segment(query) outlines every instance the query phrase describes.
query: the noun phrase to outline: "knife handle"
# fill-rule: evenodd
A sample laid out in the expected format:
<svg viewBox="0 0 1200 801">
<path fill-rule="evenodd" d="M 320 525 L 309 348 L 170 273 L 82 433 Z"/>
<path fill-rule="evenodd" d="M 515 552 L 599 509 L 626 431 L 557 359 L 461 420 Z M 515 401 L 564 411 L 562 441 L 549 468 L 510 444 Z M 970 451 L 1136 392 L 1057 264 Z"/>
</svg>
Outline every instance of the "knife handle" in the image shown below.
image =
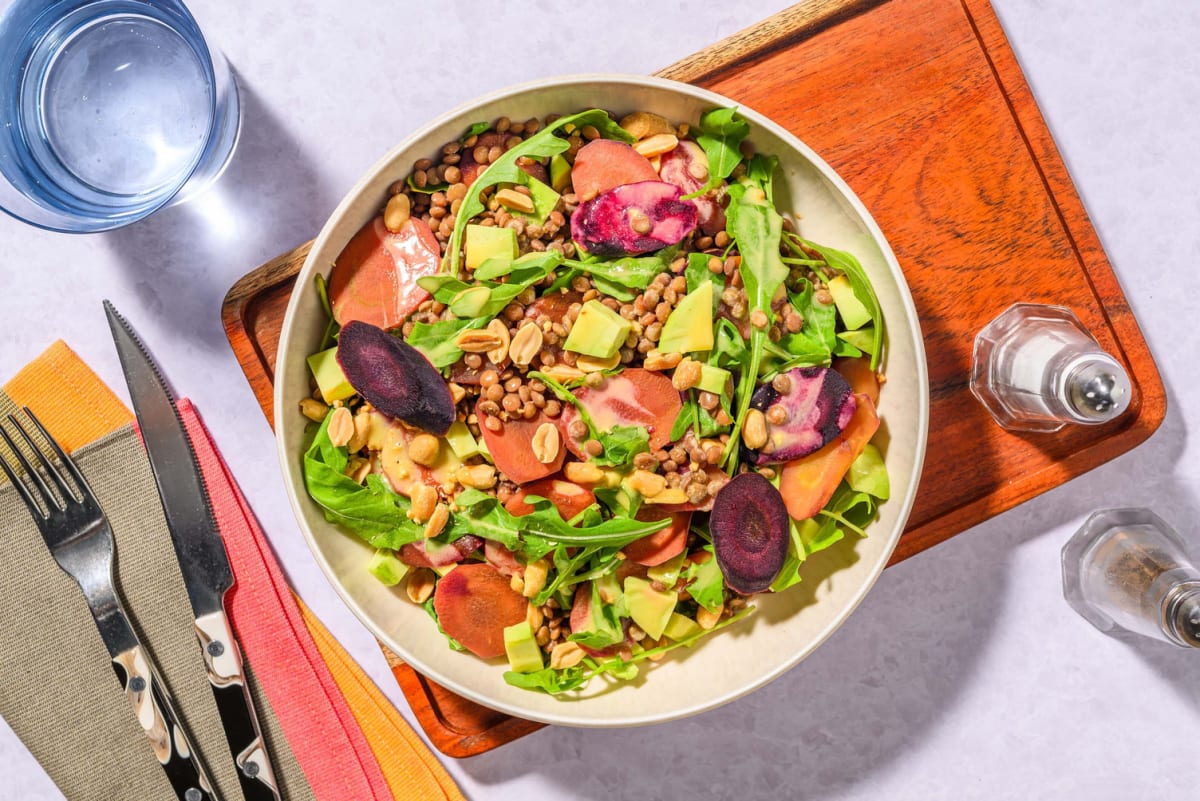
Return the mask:
<svg viewBox="0 0 1200 801">
<path fill-rule="evenodd" d="M 210 785 L 193 756 L 193 751 L 187 735 L 179 721 L 169 692 L 140 645 L 135 645 L 113 657 L 113 666 L 138 721 L 147 737 L 156 756 L 175 791 L 176 796 L 183 801 L 214 801 L 215 797 Z"/>
<path fill-rule="evenodd" d="M 241 652 L 224 610 L 198 617 L 195 622 L 196 632 L 203 652 L 208 675 L 230 750 L 238 770 L 238 776 L 246 801 L 281 801 L 272 765 L 264 745 L 260 727 L 245 677 Z"/>
</svg>

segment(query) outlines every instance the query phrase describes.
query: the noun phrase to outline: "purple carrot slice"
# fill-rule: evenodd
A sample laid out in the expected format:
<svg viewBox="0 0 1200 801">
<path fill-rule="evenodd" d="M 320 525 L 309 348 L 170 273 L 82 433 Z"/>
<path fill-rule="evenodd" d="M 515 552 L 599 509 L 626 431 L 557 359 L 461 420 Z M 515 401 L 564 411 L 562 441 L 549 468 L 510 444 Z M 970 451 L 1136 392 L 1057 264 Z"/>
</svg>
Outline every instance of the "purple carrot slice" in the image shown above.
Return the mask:
<svg viewBox="0 0 1200 801">
<path fill-rule="evenodd" d="M 652 252 L 677 243 L 696 228 L 698 217 L 696 205 L 689 200 L 681 200 L 682 190 L 673 184 L 660 181 L 643 181 L 615 187 L 578 206 L 571 218 L 571 236 L 593 255 L 604 256 L 634 255 Z"/>
<path fill-rule="evenodd" d="M 751 399 L 751 407 L 763 411 L 767 418 L 768 442 L 759 451 L 745 451 L 746 458 L 758 466 L 787 462 L 814 452 L 835 439 L 848 425 L 857 407 L 857 401 L 850 385 L 837 371 L 823 367 L 793 368 L 784 374 L 790 387 L 786 393 L 779 392 L 773 382 L 757 388 Z M 772 419 L 783 419 L 778 424 Z"/>
<path fill-rule="evenodd" d="M 342 328 L 339 337 L 337 359 L 348 381 L 355 391 L 380 412 L 433 434 L 444 435 L 455 419 L 455 407 L 447 383 L 424 355 L 401 339 L 374 325 L 354 320 Z"/>
<path fill-rule="evenodd" d="M 714 502 L 709 524 L 715 554 L 727 586 L 739 593 L 746 595 L 766 590 L 780 573 L 787 554 L 789 521 L 786 507 L 780 492 L 763 476 L 753 471 L 736 475 L 718 493 Z"/>
<path fill-rule="evenodd" d="M 429 539 L 404 545 L 400 550 L 399 559 L 406 564 L 417 567 L 442 567 L 461 562 L 481 547 L 484 541 L 475 535 L 467 534 L 450 543 L 438 543 Z"/>
</svg>

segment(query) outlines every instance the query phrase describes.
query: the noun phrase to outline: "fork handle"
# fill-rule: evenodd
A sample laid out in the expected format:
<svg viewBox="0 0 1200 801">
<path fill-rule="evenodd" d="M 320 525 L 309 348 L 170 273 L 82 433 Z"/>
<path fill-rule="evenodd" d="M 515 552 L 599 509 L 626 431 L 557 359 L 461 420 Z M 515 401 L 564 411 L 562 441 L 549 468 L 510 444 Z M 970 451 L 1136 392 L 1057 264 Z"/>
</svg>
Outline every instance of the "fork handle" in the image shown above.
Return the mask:
<svg viewBox="0 0 1200 801">
<path fill-rule="evenodd" d="M 204 656 L 208 676 L 230 750 L 238 770 L 238 777 L 246 801 L 281 801 L 272 765 L 264 744 L 260 726 L 246 680 L 241 652 L 226 614 L 220 610 L 195 619 L 196 631 Z"/>
<path fill-rule="evenodd" d="M 182 801 L 215 801 L 216 797 L 193 756 L 193 751 L 186 733 L 177 718 L 170 695 L 140 645 L 136 645 L 116 655 L 113 659 L 114 670 L 123 687 L 134 713 L 177 796 Z"/>
</svg>

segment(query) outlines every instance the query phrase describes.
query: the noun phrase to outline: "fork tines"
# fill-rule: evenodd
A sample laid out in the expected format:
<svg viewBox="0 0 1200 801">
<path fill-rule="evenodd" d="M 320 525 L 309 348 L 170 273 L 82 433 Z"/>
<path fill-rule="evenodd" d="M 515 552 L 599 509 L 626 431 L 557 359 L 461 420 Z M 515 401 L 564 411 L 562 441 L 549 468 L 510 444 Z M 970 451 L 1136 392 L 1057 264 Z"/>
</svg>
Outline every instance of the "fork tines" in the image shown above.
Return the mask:
<svg viewBox="0 0 1200 801">
<path fill-rule="evenodd" d="M 27 406 L 22 409 L 38 433 L 66 468 L 79 488 L 69 487 L 63 475 L 55 464 L 45 454 L 14 413 L 7 416 L 7 426 L 0 424 L 0 435 L 30 481 L 39 493 L 41 504 L 34 496 L 26 482 L 21 480 L 8 458 L 0 458 L 0 468 L 12 483 L 31 511 L 37 509 L 45 519 L 51 513 L 64 511 L 66 501 L 82 502 L 89 492 L 86 482 L 78 468 Z M 15 429 L 22 444 L 27 447 L 24 451 L 9 433 L 8 426 Z M 41 471 L 35 470 L 26 455 L 25 450 L 31 453 L 41 467 Z M 57 496 L 42 477 L 42 472 L 48 474 L 58 491 Z"/>
</svg>

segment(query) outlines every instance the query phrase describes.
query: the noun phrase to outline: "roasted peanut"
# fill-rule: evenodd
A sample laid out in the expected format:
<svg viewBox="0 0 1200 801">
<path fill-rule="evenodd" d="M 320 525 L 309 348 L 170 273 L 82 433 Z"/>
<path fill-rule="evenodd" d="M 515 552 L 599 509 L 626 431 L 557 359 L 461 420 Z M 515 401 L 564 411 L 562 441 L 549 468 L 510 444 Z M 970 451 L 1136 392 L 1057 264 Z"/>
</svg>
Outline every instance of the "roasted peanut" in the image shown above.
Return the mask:
<svg viewBox="0 0 1200 801">
<path fill-rule="evenodd" d="M 742 439 L 746 447 L 755 450 L 762 448 L 767 443 L 768 435 L 765 416 L 759 409 L 750 409 L 746 417 L 742 432 Z"/>
<path fill-rule="evenodd" d="M 509 357 L 514 364 L 520 366 L 528 366 L 541 349 L 544 339 L 542 331 L 535 323 L 525 322 L 512 337 L 509 347 Z"/>
<path fill-rule="evenodd" d="M 615 368 L 620 362 L 620 353 L 618 350 L 613 356 L 606 359 L 582 354 L 577 357 L 576 362 L 577 369 L 585 373 L 596 373 Z"/>
<path fill-rule="evenodd" d="M 672 384 L 678 391 L 684 391 L 696 386 L 701 379 L 702 369 L 701 363 L 689 357 L 685 357 L 677 365 L 672 377 Z"/>
<path fill-rule="evenodd" d="M 537 595 L 544 587 L 548 576 L 549 564 L 543 559 L 538 559 L 526 565 L 522 593 L 526 598 L 531 598 Z"/>
<path fill-rule="evenodd" d="M 542 608 L 531 602 L 527 604 L 527 611 L 526 620 L 529 624 L 531 629 L 536 632 L 544 624 L 544 614 Z"/>
<path fill-rule="evenodd" d="M 406 224 L 410 218 L 411 210 L 411 202 L 408 196 L 402 192 L 390 196 L 384 211 L 384 222 L 387 229 L 392 232 L 399 232 Z"/>
<path fill-rule="evenodd" d="M 337 447 L 346 446 L 354 436 L 355 430 L 353 415 L 347 407 L 339 407 L 331 415 L 327 430 L 331 444 Z"/>
<path fill-rule="evenodd" d="M 640 469 L 634 471 L 629 478 L 629 486 L 640 494 L 646 497 L 656 496 L 666 488 L 666 478 L 659 474 Z"/>
<path fill-rule="evenodd" d="M 412 493 L 410 508 L 406 515 L 416 523 L 425 523 L 430 520 L 438 503 L 439 497 L 437 490 L 431 486 L 421 483 L 416 486 Z"/>
<path fill-rule="evenodd" d="M 307 418 L 315 422 L 322 422 L 328 412 L 329 407 L 322 402 L 313 398 L 306 397 L 299 400 L 299 408 L 302 414 Z"/>
<path fill-rule="evenodd" d="M 621 119 L 619 125 L 638 141 L 659 134 L 674 134 L 674 129 L 668 121 L 660 115 L 643 111 L 638 111 L 630 114 Z"/>
<path fill-rule="evenodd" d="M 708 630 L 713 628 L 720 619 L 722 614 L 723 608 L 718 608 L 716 612 L 711 612 L 702 606 L 697 609 L 696 616 L 696 623 L 703 629 Z"/>
<path fill-rule="evenodd" d="M 656 348 L 651 350 L 646 354 L 644 362 L 644 368 L 652 370 L 663 370 L 672 369 L 679 365 L 683 357 L 681 353 L 663 353 Z"/>
<path fill-rule="evenodd" d="M 536 429 L 531 442 L 531 447 L 538 462 L 542 464 L 551 464 L 558 456 L 561 444 L 558 428 L 552 423 L 543 423 Z"/>
<path fill-rule="evenodd" d="M 564 468 L 564 474 L 568 480 L 581 485 L 592 486 L 602 483 L 605 477 L 603 472 L 599 467 L 587 462 L 568 462 Z"/>
<path fill-rule="evenodd" d="M 577 643 L 569 641 L 565 641 L 555 645 L 550 654 L 549 667 L 553 669 L 562 669 L 572 667 L 578 664 L 583 660 L 585 653 Z"/>
<path fill-rule="evenodd" d="M 429 519 L 424 530 L 424 536 L 426 539 L 434 537 L 441 533 L 449 521 L 449 511 L 447 505 L 439 502 L 435 505 L 434 510 Z"/>
<path fill-rule="evenodd" d="M 678 139 L 674 134 L 662 133 L 650 136 L 637 142 L 633 146 L 636 151 L 647 158 L 664 155 L 674 149 L 678 144 Z"/>
<path fill-rule="evenodd" d="M 497 318 L 490 321 L 486 330 L 496 336 L 500 343 L 497 347 L 486 352 L 486 356 L 493 364 L 500 365 L 508 358 L 510 343 L 510 336 L 508 328 L 504 322 Z"/>
<path fill-rule="evenodd" d="M 408 443 L 407 450 L 409 458 L 418 465 L 431 466 L 437 460 L 440 444 L 438 438 L 432 435 L 423 433 L 416 436 Z"/>
<path fill-rule="evenodd" d="M 483 354 L 496 349 L 500 347 L 502 341 L 498 335 L 491 331 L 487 330 L 470 329 L 459 334 L 456 340 L 456 345 L 465 352 Z"/>
<path fill-rule="evenodd" d="M 433 593 L 436 581 L 436 575 L 430 568 L 418 568 L 411 571 L 408 576 L 406 586 L 406 594 L 413 603 L 423 604 Z"/>
<path fill-rule="evenodd" d="M 684 490 L 674 487 L 667 487 L 660 492 L 653 496 L 643 498 L 646 504 L 680 504 L 685 503 L 689 500 Z"/>
<path fill-rule="evenodd" d="M 535 208 L 532 198 L 528 195 L 521 193 L 509 188 L 505 188 L 496 192 L 495 199 L 503 206 L 509 209 L 520 212 L 529 214 L 535 212 Z"/>
<path fill-rule="evenodd" d="M 463 486 L 481 490 L 489 489 L 496 484 L 496 470 L 492 465 L 486 464 L 459 467 L 454 476 Z"/>
</svg>

